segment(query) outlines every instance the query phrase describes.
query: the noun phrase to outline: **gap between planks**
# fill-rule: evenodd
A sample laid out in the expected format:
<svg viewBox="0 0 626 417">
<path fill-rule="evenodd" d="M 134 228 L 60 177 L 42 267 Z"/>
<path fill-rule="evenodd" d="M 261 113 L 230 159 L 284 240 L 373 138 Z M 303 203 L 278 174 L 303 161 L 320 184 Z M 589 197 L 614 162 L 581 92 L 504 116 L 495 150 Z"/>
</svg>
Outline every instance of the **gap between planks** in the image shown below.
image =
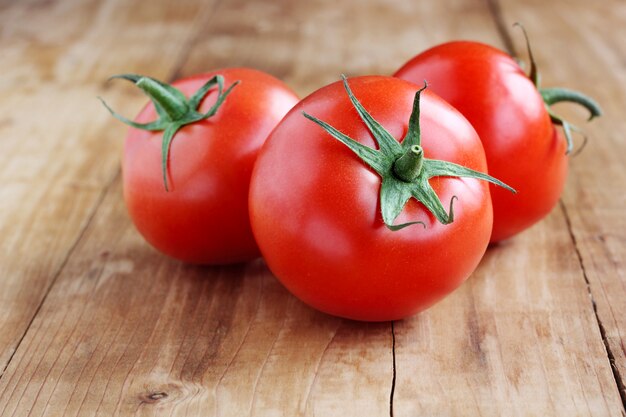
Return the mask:
<svg viewBox="0 0 626 417">
<path fill-rule="evenodd" d="M 16 347 L 9 360 L 0 374 L 1 379 L 25 335 L 28 331 L 34 319 L 38 314 L 50 291 L 63 270 L 68 260 L 72 255 L 77 245 L 82 239 L 85 232 L 100 209 L 101 204 L 112 185 L 118 180 L 120 172 L 119 167 L 113 176 L 102 189 L 88 217 L 87 221 L 78 234 L 76 239 L 70 247 L 60 266 L 54 274 L 53 278 Z M 565 205 L 560 202 L 567 224 L 568 230 L 575 248 L 587 287 L 597 321 L 607 353 L 613 373 L 622 401 L 626 404 L 624 396 L 624 386 L 619 374 L 613 365 L 613 355 L 606 340 L 604 328 L 598 316 L 581 255 L 573 232 Z M 183 44 L 181 52 L 175 63 L 167 80 L 171 80 L 179 76 L 186 61 L 199 37 L 199 30 L 194 30 Z M 503 41 L 509 51 L 514 54 L 512 42 L 501 15 L 499 3 L 497 0 L 486 0 Z M 393 405 L 396 377 L 395 335 L 393 322 L 390 322 L 390 328 L 392 339 L 392 379 L 390 393 L 390 415 L 393 417 Z M 211 9 L 210 16 L 212 17 L 222 1 L 218 0 Z M 205 23 L 210 22 L 210 17 Z"/>
<path fill-rule="evenodd" d="M 582 255 L 580 251 L 578 243 L 576 239 L 568 212 L 564 202 L 560 198 L 559 206 L 564 216 L 570 238 L 574 247 L 583 278 L 585 282 L 587 291 L 602 340 L 613 376 L 616 385 L 621 399 L 623 408 L 626 409 L 626 388 L 623 380 L 615 363 L 615 356 L 612 351 L 606 335 L 606 331 L 597 311 L 597 306 L 592 293 L 589 279 L 585 267 Z M 495 22 L 500 37 L 503 42 L 508 53 L 514 57 L 518 57 L 509 29 L 503 17 L 500 0 L 485 0 L 487 4 L 489 11 Z M 395 376 L 395 367 L 394 369 L 394 378 Z"/>
<path fill-rule="evenodd" d="M 395 389 L 396 379 L 396 341 L 395 334 L 394 321 L 391 321 L 392 350 L 392 379 L 390 395 L 390 417 L 394 417 L 394 412 L 393 405 Z"/>
<path fill-rule="evenodd" d="M 559 206 L 564 216 L 570 237 L 572 241 L 585 283 L 594 314 L 602 339 L 604 345 L 611 370 L 624 408 L 626 409 L 626 388 L 617 368 L 615 364 L 615 357 L 611 349 L 606 335 L 606 331 L 597 311 L 597 305 L 594 299 L 589 279 L 587 274 L 582 255 L 579 248 L 577 240 L 575 236 L 567 209 L 563 201 L 559 199 Z"/>
<path fill-rule="evenodd" d="M 485 0 L 487 5 L 488 10 L 492 17 L 496 26 L 498 34 L 500 37 L 504 45 L 507 52 L 513 57 L 517 57 L 517 53 L 509 31 L 503 18 L 499 0 Z"/>
<path fill-rule="evenodd" d="M 205 26 L 209 26 L 211 23 L 218 9 L 223 2 L 223 0 L 216 0 L 210 9 L 207 16 L 200 14 L 201 18 L 196 19 L 196 22 L 203 21 L 203 25 L 197 24 L 193 31 L 190 34 L 187 40 L 183 44 L 179 56 L 175 61 L 172 69 L 166 81 L 166 82 L 170 83 L 181 77 L 182 71 L 191 54 L 192 50 L 196 46 Z"/>
</svg>

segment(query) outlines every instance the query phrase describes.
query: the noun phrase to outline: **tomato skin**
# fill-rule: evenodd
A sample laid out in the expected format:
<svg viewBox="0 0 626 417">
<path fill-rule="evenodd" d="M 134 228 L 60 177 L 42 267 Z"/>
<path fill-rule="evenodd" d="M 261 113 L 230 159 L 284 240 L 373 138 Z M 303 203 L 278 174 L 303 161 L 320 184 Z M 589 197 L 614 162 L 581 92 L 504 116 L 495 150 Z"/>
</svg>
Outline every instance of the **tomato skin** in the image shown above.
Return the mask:
<svg viewBox="0 0 626 417">
<path fill-rule="evenodd" d="M 396 72 L 393 76 L 413 82 L 428 81 L 429 88 L 461 112 L 472 124 L 480 136 L 487 158 L 489 173 L 517 190 L 516 195 L 496 186 L 491 186 L 494 215 L 494 224 L 491 241 L 496 242 L 509 238 L 536 223 L 548 214 L 558 202 L 564 187 L 568 169 L 565 140 L 552 123 L 541 96 L 532 82 L 515 61 L 507 54 L 493 47 L 475 42 L 457 41 L 436 46 L 414 57 Z"/>
<path fill-rule="evenodd" d="M 250 215 L 254 234 L 269 268 L 290 291 L 304 302 L 327 313 L 352 319 L 372 321 L 394 320 L 409 316 L 428 307 L 459 286 L 474 270 L 485 251 L 492 227 L 492 210 L 487 184 L 471 178 L 436 177 L 429 181 L 446 207 L 453 196 L 458 196 L 455 206 L 455 221 L 448 225 L 441 224 L 414 198 L 408 202 L 395 223 L 420 220 L 427 224 L 426 230 L 417 224 L 398 231 L 391 231 L 383 224 L 379 201 L 381 178 L 348 149 L 302 115 L 303 111 L 321 119 L 356 140 L 370 147 L 375 147 L 374 140 L 352 106 L 341 83 L 337 82 L 317 90 L 294 107 L 271 134 L 260 153 L 253 173 L 250 191 Z M 426 157 L 451 161 L 484 172 L 486 168 L 484 152 L 474 129 L 457 111 L 427 90 L 421 97 L 421 119 L 422 143 Z M 406 131 L 417 85 L 389 77 L 369 76 L 349 79 L 350 87 L 367 110 L 396 138 L 403 138 Z"/>
<path fill-rule="evenodd" d="M 175 135 L 170 148 L 168 168 L 168 180 L 169 192 L 165 190 L 162 173 L 161 158 L 162 131 L 152 132 L 131 128 L 125 142 L 123 160 L 123 175 L 124 197 L 131 218 L 139 231 L 150 244 L 160 251 L 176 259 L 198 264 L 223 264 L 240 262 L 256 258 L 259 252 L 250 228 L 247 204 L 250 176 L 258 152 L 271 130 L 299 99 L 284 83 L 265 73 L 247 68 L 229 68 L 176 81 L 173 85 L 189 97 L 215 74 L 224 76 L 226 86 L 241 80 L 213 117 L 181 128 Z M 157 119 L 153 104 L 148 104 L 135 120 L 143 123 Z M 205 113 L 216 100 L 217 92 L 215 88 L 205 98 L 198 109 Z"/>
</svg>

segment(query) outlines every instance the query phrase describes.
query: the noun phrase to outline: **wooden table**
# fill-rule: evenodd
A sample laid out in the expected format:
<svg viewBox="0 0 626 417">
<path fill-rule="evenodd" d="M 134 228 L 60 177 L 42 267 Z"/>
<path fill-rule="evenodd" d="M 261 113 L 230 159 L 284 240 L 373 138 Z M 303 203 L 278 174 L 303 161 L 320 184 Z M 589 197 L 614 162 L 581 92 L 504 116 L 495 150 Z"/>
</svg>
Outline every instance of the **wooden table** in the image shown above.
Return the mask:
<svg viewBox="0 0 626 417">
<path fill-rule="evenodd" d="M 626 171 L 624 167 L 626 119 L 626 2 L 615 0 L 504 1 L 492 0 L 403 1 L 318 0 L 302 1 L 203 0 L 173 1 L 85 0 L 1 1 L 0 9 L 0 416 L 91 416 L 95 415 L 222 416 L 624 416 L 626 361 Z M 457 38 L 475 39 L 524 54 L 522 36 L 511 24 L 522 20 L 531 36 L 545 85 L 560 85 L 583 90 L 601 101 L 606 116 L 586 127 L 591 142 L 581 155 L 572 159 L 567 189 L 560 203 L 543 222 L 506 243 L 490 249 L 476 273 L 454 294 L 419 316 L 393 323 L 365 324 L 330 317 L 310 309 L 286 292 L 261 262 L 220 268 L 194 267 L 165 258 L 146 245 L 130 223 L 120 193 L 120 153 L 125 127 L 111 118 L 95 97 L 101 95 L 123 114 L 135 114 L 146 99 L 130 86 L 104 82 L 111 73 L 137 72 L 168 80 L 224 66 L 253 66 L 284 79 L 303 96 L 345 74 L 390 73 L 411 56 L 433 44 Z M 566 106 L 558 110 L 581 123 L 585 112 Z"/>
</svg>

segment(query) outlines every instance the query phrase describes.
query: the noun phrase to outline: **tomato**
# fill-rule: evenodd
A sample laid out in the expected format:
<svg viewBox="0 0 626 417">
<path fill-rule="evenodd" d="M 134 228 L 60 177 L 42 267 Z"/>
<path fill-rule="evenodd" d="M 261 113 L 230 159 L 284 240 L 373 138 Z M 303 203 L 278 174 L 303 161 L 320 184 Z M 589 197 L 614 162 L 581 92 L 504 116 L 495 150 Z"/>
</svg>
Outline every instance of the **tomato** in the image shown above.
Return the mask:
<svg viewBox="0 0 626 417">
<path fill-rule="evenodd" d="M 548 214 L 557 203 L 563 190 L 568 170 L 568 154 L 571 144 L 569 133 L 572 127 L 550 111 L 549 105 L 561 101 L 575 101 L 586 106 L 593 116 L 601 114 L 597 104 L 578 93 L 562 89 L 538 89 L 538 77 L 529 77 L 509 55 L 493 47 L 475 42 L 457 41 L 436 46 L 416 56 L 399 69 L 393 76 L 413 82 L 427 80 L 431 89 L 457 109 L 471 122 L 481 139 L 486 153 L 489 173 L 515 188 L 519 192 L 513 195 L 502 188 L 491 186 L 494 212 L 494 223 L 491 241 L 496 242 L 509 238 L 534 224 Z M 553 122 L 560 124 L 566 129 L 568 142 L 555 127 Z M 535 64 L 532 60 L 533 71 L 536 75 Z"/>
<path fill-rule="evenodd" d="M 124 196 L 129 213 L 136 227 L 146 240 L 158 250 L 176 259 L 199 264 L 224 264 L 244 261 L 259 257 L 259 252 L 250 228 L 247 201 L 251 172 L 259 150 L 270 132 L 281 119 L 297 102 L 298 98 L 284 83 L 265 73 L 245 68 L 230 68 L 207 73 L 176 81 L 173 85 L 184 97 L 168 86 L 146 77 L 122 76 L 142 87 L 154 101 L 159 103 L 161 113 L 166 115 L 160 119 L 153 103 L 146 106 L 137 117 L 135 123 L 147 123 L 157 119 L 167 122 L 156 130 L 147 130 L 131 127 L 126 138 L 122 165 Z M 170 120 L 181 120 L 189 122 L 175 131 L 167 153 L 163 148 Z M 176 114 L 178 108 L 204 85 L 210 87 L 197 106 L 188 106 Z M 194 120 L 212 108 L 214 115 L 202 120 Z M 232 86 L 236 81 L 240 82 L 229 91 L 221 92 L 221 85 Z M 223 101 L 213 108 L 219 96 Z M 220 89 L 214 88 L 219 79 Z M 184 116 L 185 111 L 193 116 Z"/>
<path fill-rule="evenodd" d="M 352 319 L 375 321 L 399 319 L 425 309 L 459 286 L 474 270 L 486 249 L 492 226 L 492 208 L 487 185 L 475 178 L 455 178 L 436 175 L 428 179 L 434 170 L 450 168 L 461 175 L 493 180 L 477 172 L 486 170 L 485 156 L 478 136 L 466 119 L 448 104 L 428 91 L 418 94 L 419 86 L 392 77 L 366 76 L 331 84 L 312 93 L 289 112 L 272 133 L 260 153 L 252 176 L 249 207 L 253 232 L 269 268 L 292 293 L 306 303 L 327 313 Z M 366 125 L 367 115 L 360 115 L 344 88 L 352 92 L 365 109 L 382 127 Z M 398 171 L 399 159 L 413 157 L 418 171 L 405 170 L 401 180 Z M 447 214 L 440 201 L 455 202 L 454 211 Z M 420 203 L 404 191 L 424 196 Z"/>
</svg>

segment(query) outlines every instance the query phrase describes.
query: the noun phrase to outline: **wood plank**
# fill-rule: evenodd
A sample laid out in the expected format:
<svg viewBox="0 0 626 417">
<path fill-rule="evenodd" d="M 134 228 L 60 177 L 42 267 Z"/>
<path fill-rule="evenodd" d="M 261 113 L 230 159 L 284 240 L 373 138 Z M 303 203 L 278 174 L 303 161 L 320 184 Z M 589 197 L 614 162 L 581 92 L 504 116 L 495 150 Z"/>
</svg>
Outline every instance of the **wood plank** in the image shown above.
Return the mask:
<svg viewBox="0 0 626 417">
<path fill-rule="evenodd" d="M 335 414 L 348 406 L 364 415 L 388 415 L 392 372 L 392 340 L 389 324 L 370 325 L 348 322 L 314 312 L 286 293 L 261 264 L 213 270 L 187 267 L 160 257 L 145 245 L 127 221 L 117 180 L 69 261 L 47 299 L 0 383 L 0 414 L 63 413 L 69 415 L 152 414 L 160 411 L 177 415 L 216 414 L 220 415 L 263 414 L 294 415 Z M 257 13 L 255 20 L 246 21 L 251 25 L 272 20 L 277 8 L 258 9 L 248 1 L 222 2 L 197 39 L 190 62 L 178 72 L 178 76 L 220 66 L 212 50 L 196 52 L 208 40 L 220 35 L 211 28 L 218 23 L 245 33 L 258 29 L 236 26 L 241 17 Z M 271 70 L 271 51 L 257 56 L 251 53 L 259 48 L 271 46 L 252 37 L 241 44 L 251 46 L 234 50 L 231 66 L 244 63 Z M 317 41 L 316 32 L 290 38 L 294 49 Z M 317 24 L 328 25 L 328 16 L 320 13 Z M 346 4 L 341 12 L 347 16 L 356 4 Z M 309 66 L 310 57 L 295 66 Z M 338 72 L 333 67 L 328 68 L 336 79 Z M 115 242 L 104 256 L 99 253 Z M 260 10 L 267 10 L 265 17 L 257 15 Z M 104 329 L 94 335 L 92 328 Z"/>
<path fill-rule="evenodd" d="M 159 256 L 145 245 L 129 223 L 120 196 L 119 180 L 115 180 L 62 271 L 0 382 L 0 415 L 364 415 L 388 415 L 393 372 L 392 335 L 389 324 L 366 325 L 333 318 L 312 311 L 287 294 L 260 262 L 229 268 L 202 268 L 186 266 Z M 474 277 L 456 293 L 429 312 L 395 325 L 395 415 L 507 415 L 511 414 L 568 415 L 590 414 L 618 414 L 619 402 L 575 252 L 562 213 L 557 211 L 544 223 L 517 240 L 492 251 Z M 341 73 L 389 72 L 420 48 L 458 35 L 495 43 L 495 27 L 482 3 L 460 0 L 447 3 L 374 1 L 365 7 L 360 1 L 263 3 L 234 0 L 221 3 L 212 15 L 201 22 L 208 28 L 195 39 L 190 60 L 176 74 L 184 74 L 227 65 L 253 65 L 285 77 L 303 94 Z M 90 141 L 85 154 L 103 151 Z M 93 129 L 104 135 L 104 124 Z M 534 270 L 523 272 L 530 263 Z"/>
<path fill-rule="evenodd" d="M 94 221 L 107 220 L 84 236 L 85 250 L 81 244 L 54 288 L 0 386 L 7 402 L 5 412 L 32 410 L 66 410 L 67 414 L 82 414 L 94 409 L 105 415 L 116 410 L 124 414 L 136 409 L 149 414 L 156 408 L 180 414 L 216 409 L 217 414 L 239 415 L 249 407 L 249 412 L 320 415 L 336 414 L 347 407 L 363 415 L 384 415 L 388 414 L 392 372 L 391 332 L 388 324 L 372 325 L 347 322 L 314 313 L 283 292 L 279 297 L 266 295 L 267 289 L 250 290 L 252 300 L 270 299 L 264 304 L 279 310 L 269 315 L 263 308 L 251 316 L 249 303 L 236 308 L 232 328 L 228 327 L 229 338 L 217 352 L 189 354 L 191 349 L 201 350 L 212 329 L 220 329 L 221 314 L 211 314 L 198 323 L 185 321 L 174 301 L 163 301 L 148 313 L 123 312 L 123 319 L 107 325 L 102 342 L 82 343 L 85 333 L 97 323 L 108 323 L 112 311 L 125 310 L 118 307 L 120 301 L 153 286 L 154 277 L 163 274 L 168 293 L 216 294 L 204 304 L 224 299 L 236 304 L 236 300 L 201 281 L 189 285 L 189 272 L 149 251 L 134 234 L 133 248 L 115 248 L 110 256 L 128 257 L 140 248 L 150 254 L 149 261 L 132 261 L 155 267 L 135 267 L 132 272 L 136 287 L 114 290 L 107 284 L 83 284 L 72 292 L 65 284 L 87 281 L 98 272 L 88 272 L 83 259 L 96 259 L 93 269 L 108 269 L 96 254 L 106 241 L 116 241 L 105 233 L 123 220 L 99 212 Z M 344 16 L 349 16 L 358 4 L 354 2 L 329 15 L 320 11 L 332 5 L 322 1 L 317 7 L 304 4 L 289 9 L 295 21 L 305 25 L 299 36 L 299 48 L 293 46 L 293 33 L 300 25 L 267 26 L 282 9 L 271 7 L 258 9 L 249 2 L 232 2 L 223 5 L 213 23 L 224 25 L 199 36 L 191 60 L 178 74 L 202 71 L 207 67 L 250 64 L 273 72 L 290 71 L 299 77 L 287 75 L 301 92 L 310 90 L 327 81 L 335 80 L 344 61 L 342 54 L 351 53 L 350 33 L 363 34 L 359 43 L 363 53 L 377 40 L 379 50 L 395 39 L 394 28 L 399 19 L 406 19 L 406 10 L 400 8 L 389 11 L 374 37 L 366 29 L 372 13 L 365 9 L 349 31 L 334 24 Z M 218 42 L 235 42 L 238 37 L 251 32 L 251 36 L 240 42 L 242 46 L 220 66 Z M 387 74 L 393 70 L 394 60 L 373 60 L 363 62 L 350 71 L 364 73 L 377 72 L 372 66 L 385 61 Z M 321 67 L 315 57 L 333 49 L 337 38 L 342 39 L 342 48 Z M 105 212 L 113 205 L 122 213 L 120 197 L 107 195 L 101 211 Z M 291 64 L 294 70 L 285 70 L 281 63 L 292 59 L 283 52 L 297 50 L 307 49 Z M 148 327 L 173 310 L 179 314 L 163 324 L 163 330 Z M 421 33 L 418 27 L 406 24 L 405 43 Z M 83 285 L 92 285 L 107 295 L 94 294 L 85 299 Z M 283 51 L 278 57 L 254 52 L 270 47 Z M 223 273 L 225 282 L 236 281 L 241 270 Z M 202 340 L 190 347 L 185 345 L 185 333 Z M 265 279 L 266 271 L 252 273 L 255 282 Z M 320 27 L 333 30 L 320 43 Z M 148 360 L 142 350 L 144 345 L 152 346 Z M 242 16 L 251 16 L 256 12 L 255 19 L 238 23 Z M 156 355 L 159 361 L 158 372 L 151 372 Z M 375 13 L 386 10 L 382 2 L 375 7 Z M 62 303 L 61 316 L 52 315 Z M 253 36 L 256 30 L 265 34 L 260 38 Z M 56 389 L 56 383 L 73 389 Z M 261 10 L 267 11 L 265 18 L 257 16 Z M 215 372 L 226 372 L 216 381 Z M 144 338 L 138 339 L 132 332 L 140 332 Z M 247 326 L 243 338 L 240 326 Z M 172 334 L 173 328 L 186 332 Z M 113 230 L 129 228 L 127 224 Z M 258 38 L 263 47 L 253 42 Z M 277 284 L 271 279 L 267 286 Z M 122 275 L 121 283 L 129 279 Z"/>
<path fill-rule="evenodd" d="M 430 310 L 415 318 L 395 324 L 397 384 L 394 405 L 396 416 L 422 415 L 545 416 L 618 416 L 622 408 L 604 349 L 575 251 L 561 212 L 557 209 L 544 222 L 504 244 L 489 250 L 479 268 L 461 289 Z"/>
<path fill-rule="evenodd" d="M 620 386 L 622 401 L 626 407 L 626 392 L 623 381 L 626 377 L 626 222 L 624 211 L 626 204 L 626 170 L 624 166 L 626 120 L 623 116 L 626 103 L 626 72 L 623 67 L 626 60 L 626 26 L 624 22 L 626 3 L 622 1 L 587 2 L 581 0 L 544 2 L 535 0 L 524 6 L 515 1 L 505 1 L 502 5 L 503 15 L 507 28 L 516 20 L 523 21 L 533 40 L 535 54 L 542 72 L 545 86 L 561 86 L 581 90 L 598 100 L 602 105 L 605 113 L 603 117 L 589 124 L 584 123 L 586 114 L 580 109 L 564 105 L 557 110 L 583 128 L 589 136 L 589 144 L 580 155 L 571 159 L 571 172 L 563 199 L 564 207 L 589 285 L 590 294 L 597 310 L 597 319 L 604 332 L 604 336 L 615 370 L 615 376 Z M 518 34 L 512 33 L 516 40 L 521 41 Z"/>
<path fill-rule="evenodd" d="M 104 94 L 120 112 L 135 112 L 144 99 L 130 88 L 110 90 L 102 83 L 111 74 L 122 72 L 149 73 L 158 77 L 166 77 L 196 25 L 190 24 L 201 9 L 201 2 L 188 2 L 181 6 L 163 4 L 155 6 L 153 2 L 95 1 L 59 1 L 46 3 L 14 2 L 1 12 L 0 48 L 3 52 L 3 75 L 0 79 L 0 136 L 0 262 L 0 376 L 52 283 L 101 199 L 103 191 L 119 172 L 119 154 L 125 129 L 121 124 L 114 122 L 94 97 Z M 168 55 L 175 59 L 159 59 Z M 145 47 L 146 43 L 159 47 Z M 141 13 L 149 8 L 150 14 Z"/>
<path fill-rule="evenodd" d="M 365 3 L 357 0 L 273 1 L 268 0 L 252 2 L 238 0 L 233 7 L 223 8 L 219 17 L 211 21 L 210 32 L 199 37 L 189 60 L 181 70 L 181 74 L 192 74 L 213 67 L 240 66 L 253 66 L 281 78 L 290 85 L 303 97 L 326 84 L 337 81 L 342 73 L 349 75 L 392 74 L 398 66 L 417 52 L 418 46 L 432 44 L 451 38 L 462 36 L 485 42 L 493 39 L 493 23 L 484 19 L 484 5 L 473 0 L 449 0 L 445 2 L 410 2 L 379 0 L 370 0 Z"/>
<path fill-rule="evenodd" d="M 0 415 L 38 415 L 42 414 L 87 415 L 151 415 L 156 412 L 178 415 L 234 415 L 262 413 L 280 415 L 331 415 L 345 408 L 347 394 L 358 401 L 350 405 L 369 415 L 387 415 L 392 362 L 391 337 L 388 324 L 360 324 L 326 316 L 305 306 L 287 293 L 260 261 L 240 266 L 217 268 L 187 266 L 160 256 L 146 246 L 130 224 L 120 195 L 121 189 L 119 180 L 107 196 L 93 222 L 47 299 L 0 383 Z M 374 397 L 364 396 L 374 390 L 379 394 Z"/>
<path fill-rule="evenodd" d="M 503 415 L 578 416 L 621 415 L 623 409 L 588 295 L 586 282 L 578 261 L 576 248 L 569 234 L 567 220 L 562 210 L 558 207 L 545 221 L 510 241 L 489 250 L 479 268 L 465 285 L 448 299 L 423 314 L 395 325 L 396 389 L 393 403 L 395 416 L 430 415 L 466 415 L 499 416 Z M 517 20 L 535 22 L 534 26 L 526 25 L 532 35 L 536 25 L 544 29 L 544 42 L 535 42 L 537 49 L 555 40 L 554 53 L 568 37 L 554 27 L 556 15 L 549 17 L 536 10 L 547 6 L 560 10 L 566 9 L 565 5 L 536 1 L 533 8 L 522 2 L 509 2 L 521 15 L 511 12 Z M 546 82 L 553 76 L 568 74 L 570 66 L 555 58 L 552 66 L 542 66 Z M 577 21 L 573 17 L 592 14 L 582 8 L 572 15 L 572 24 Z M 502 42 L 494 34 L 490 43 L 503 48 Z M 590 60 L 578 61 L 578 68 L 586 68 Z M 573 54 L 579 47 L 571 47 L 566 50 Z M 487 11 L 485 7 L 481 13 L 486 20 Z M 593 14 L 598 20 L 603 14 Z"/>
</svg>

